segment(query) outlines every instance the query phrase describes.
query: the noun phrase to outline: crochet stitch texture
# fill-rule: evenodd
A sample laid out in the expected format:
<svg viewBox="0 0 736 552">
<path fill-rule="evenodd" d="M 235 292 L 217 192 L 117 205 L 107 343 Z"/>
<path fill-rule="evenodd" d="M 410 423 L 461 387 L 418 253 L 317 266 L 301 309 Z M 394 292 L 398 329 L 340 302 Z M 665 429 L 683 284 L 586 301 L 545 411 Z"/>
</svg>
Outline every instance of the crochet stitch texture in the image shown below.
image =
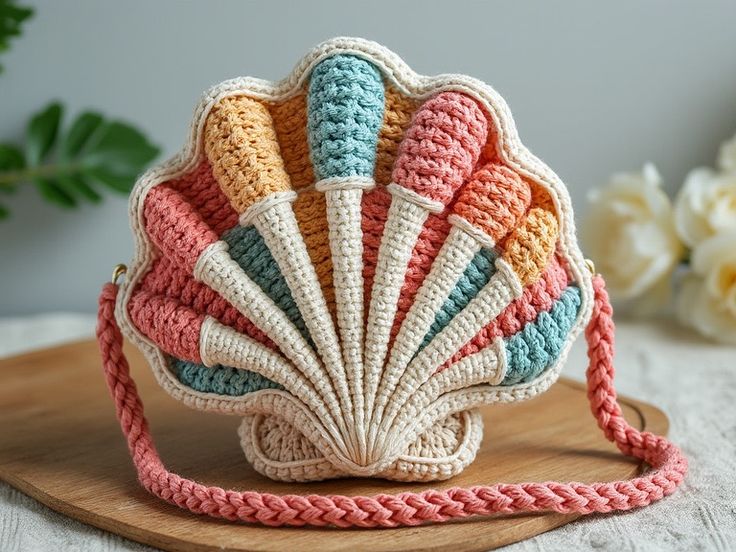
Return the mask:
<svg viewBox="0 0 736 552">
<path fill-rule="evenodd" d="M 568 193 L 556 176 L 520 144 L 504 101 L 489 86 L 462 75 L 419 77 L 383 47 L 356 39 L 336 39 L 314 49 L 281 84 L 245 78 L 227 82 L 206 93 L 195 114 L 190 142 L 178 157 L 142 176 L 131 198 L 131 218 L 137 241 L 136 256 L 115 308 L 124 333 L 144 351 L 162 388 L 191 407 L 243 417 L 239 433 L 245 456 L 258 472 L 277 480 L 304 481 L 353 476 L 379 477 L 403 481 L 430 481 L 451 478 L 474 460 L 483 431 L 478 405 L 529 399 L 549 388 L 557 378 L 569 348 L 593 313 L 593 283 L 576 242 Z M 116 328 L 106 327 L 101 332 L 111 385 L 128 385 L 114 367 Z M 418 517 L 385 512 L 366 525 L 420 522 Z M 342 523 L 341 518 L 310 518 L 300 512 L 277 523 Z M 170 500 L 169 491 L 142 475 L 148 487 Z M 472 513 L 515 509 L 495 503 Z M 261 514 L 228 513 L 224 517 L 244 520 Z M 463 514 L 455 511 L 426 519 L 446 519 Z M 360 524 L 367 519 L 359 515 L 346 524 Z M 159 462 L 148 453 L 148 468 Z M 360 501 L 349 507 L 372 508 Z"/>
<path fill-rule="evenodd" d="M 123 313 L 134 332 L 156 347 L 155 372 L 165 388 L 192 407 L 242 414 L 241 439 L 246 456 L 263 474 L 283 480 L 308 480 L 358 475 L 407 480 L 445 479 L 461 471 L 473 458 L 480 443 L 481 421 L 473 407 L 490 401 L 532 394 L 517 385 L 530 384 L 537 393 L 551 384 L 571 342 L 586 316 L 585 291 L 590 276 L 573 270 L 575 246 L 560 239 L 561 214 L 551 197 L 565 193 L 503 159 L 498 150 L 504 134 L 487 88 L 479 84 L 453 89 L 440 77 L 421 94 L 411 93 L 383 58 L 336 47 L 299 72 L 297 82 L 274 95 L 243 89 L 214 94 L 196 125 L 197 162 L 174 178 L 144 179 L 133 198 L 142 239 L 153 244 L 128 285 Z M 553 302 L 544 292 L 559 257 L 568 268 L 559 272 Z M 490 336 L 493 326 L 511 318 L 517 322 Z"/>
</svg>

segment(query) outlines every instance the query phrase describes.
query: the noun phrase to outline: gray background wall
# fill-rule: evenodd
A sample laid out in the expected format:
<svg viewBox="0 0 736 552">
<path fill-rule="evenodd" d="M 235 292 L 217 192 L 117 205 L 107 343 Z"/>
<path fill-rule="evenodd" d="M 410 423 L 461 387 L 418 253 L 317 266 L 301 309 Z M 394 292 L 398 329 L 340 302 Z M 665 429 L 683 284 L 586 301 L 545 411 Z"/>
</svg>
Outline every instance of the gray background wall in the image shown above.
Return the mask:
<svg viewBox="0 0 736 552">
<path fill-rule="evenodd" d="M 647 159 L 659 165 L 670 191 L 677 189 L 689 167 L 712 163 L 718 144 L 736 131 L 736 2 L 619 1 L 483 2 L 346 2 L 145 1 L 27 1 L 38 9 L 25 34 L 0 61 L 6 68 L 0 79 L 0 140 L 21 139 L 28 115 L 54 97 L 66 101 L 72 113 L 89 106 L 138 123 L 169 156 L 181 148 L 193 109 L 203 89 L 227 78 L 249 74 L 271 79 L 284 77 L 308 47 L 335 35 L 360 36 L 385 43 L 420 73 L 465 72 L 491 83 L 511 105 L 523 141 L 555 170 L 569 186 L 578 214 L 584 209 L 586 190 L 603 182 L 612 171 L 637 169 Z M 42 203 L 29 186 L 10 202 L 15 217 L 0 224 L 0 316 L 55 310 L 93 311 L 100 284 L 108 278 L 113 264 L 130 259 L 132 250 L 124 198 L 109 196 L 103 205 L 69 212 Z"/>
</svg>

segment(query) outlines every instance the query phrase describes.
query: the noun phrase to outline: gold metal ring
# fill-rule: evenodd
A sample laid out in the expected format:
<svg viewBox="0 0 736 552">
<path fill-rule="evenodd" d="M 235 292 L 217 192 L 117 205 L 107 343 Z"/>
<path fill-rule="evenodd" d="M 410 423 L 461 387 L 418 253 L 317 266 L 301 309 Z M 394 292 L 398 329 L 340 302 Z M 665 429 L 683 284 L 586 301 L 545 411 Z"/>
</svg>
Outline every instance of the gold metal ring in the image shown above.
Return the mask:
<svg viewBox="0 0 736 552">
<path fill-rule="evenodd" d="M 111 283 L 116 284 L 118 279 L 122 276 L 127 272 L 127 266 L 124 264 L 117 264 L 114 268 L 112 274 Z"/>
<path fill-rule="evenodd" d="M 588 269 L 592 275 L 596 275 L 596 270 L 594 262 L 590 259 L 585 258 L 585 264 Z"/>
</svg>

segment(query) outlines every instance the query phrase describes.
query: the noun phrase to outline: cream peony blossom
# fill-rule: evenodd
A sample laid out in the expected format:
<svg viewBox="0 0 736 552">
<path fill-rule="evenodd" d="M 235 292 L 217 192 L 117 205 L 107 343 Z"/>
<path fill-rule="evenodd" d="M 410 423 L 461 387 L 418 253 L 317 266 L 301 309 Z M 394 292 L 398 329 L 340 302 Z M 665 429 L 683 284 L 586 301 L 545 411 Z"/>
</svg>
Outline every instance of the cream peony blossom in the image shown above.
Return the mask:
<svg viewBox="0 0 736 552">
<path fill-rule="evenodd" d="M 732 172 L 736 173 L 736 134 L 731 139 L 723 143 L 720 147 L 717 163 L 720 170 L 726 172 Z"/>
<path fill-rule="evenodd" d="M 722 231 L 736 228 L 736 172 L 730 173 L 717 173 L 709 169 L 701 168 L 690 172 L 685 182 L 675 201 L 675 224 L 679 235 L 685 244 L 691 247 L 695 247 L 704 240 Z"/>
<path fill-rule="evenodd" d="M 669 286 L 672 272 L 682 255 L 683 249 L 674 229 L 671 203 L 661 188 L 661 178 L 655 166 L 648 162 L 641 172 L 617 174 L 613 176 L 608 186 L 594 191 L 589 195 L 590 206 L 587 216 L 583 222 L 583 240 L 587 251 L 604 277 L 614 298 L 626 300 L 637 298 L 635 311 L 651 311 L 667 302 L 670 294 Z"/>
<path fill-rule="evenodd" d="M 677 304 L 678 318 L 685 324 L 694 328 L 707 337 L 726 343 L 736 344 L 736 230 L 719 234 L 705 240 L 695 249 L 691 261 L 691 272 L 684 278 Z"/>
</svg>

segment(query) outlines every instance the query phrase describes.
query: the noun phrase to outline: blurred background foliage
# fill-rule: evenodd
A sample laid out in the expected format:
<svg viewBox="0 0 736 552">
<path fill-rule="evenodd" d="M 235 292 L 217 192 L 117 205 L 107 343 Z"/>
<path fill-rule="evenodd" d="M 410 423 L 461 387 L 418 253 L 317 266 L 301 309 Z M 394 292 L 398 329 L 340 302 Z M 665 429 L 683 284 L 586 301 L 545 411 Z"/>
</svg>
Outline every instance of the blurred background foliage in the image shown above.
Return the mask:
<svg viewBox="0 0 736 552">
<path fill-rule="evenodd" d="M 129 123 L 109 118 L 95 111 L 85 111 L 77 115 L 69 125 L 63 126 L 64 104 L 59 101 L 53 101 L 31 116 L 26 126 L 24 143 L 0 142 L 0 194 L 10 196 L 22 185 L 33 185 L 47 202 L 66 208 L 75 208 L 82 202 L 100 203 L 104 190 L 125 194 L 129 193 L 137 177 L 159 153 L 159 148 L 151 143 L 142 132 Z M 0 54 L 8 50 L 13 39 L 17 39 L 22 33 L 23 23 L 34 15 L 33 9 L 17 4 L 11 0 L 0 0 Z M 0 198 L 0 220 L 11 215 L 8 198 Z"/>
</svg>

